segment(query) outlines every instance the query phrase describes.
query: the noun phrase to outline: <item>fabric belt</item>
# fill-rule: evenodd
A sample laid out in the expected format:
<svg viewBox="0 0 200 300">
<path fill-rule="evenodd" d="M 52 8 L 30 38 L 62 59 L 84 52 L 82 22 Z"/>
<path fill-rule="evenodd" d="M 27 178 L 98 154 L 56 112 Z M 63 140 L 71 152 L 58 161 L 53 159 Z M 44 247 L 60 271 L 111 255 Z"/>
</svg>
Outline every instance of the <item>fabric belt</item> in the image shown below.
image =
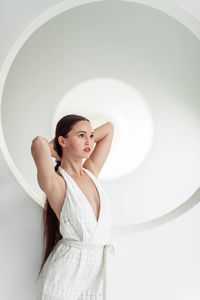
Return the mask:
<svg viewBox="0 0 200 300">
<path fill-rule="evenodd" d="M 114 254 L 115 252 L 115 250 L 113 244 L 110 242 L 106 244 L 98 243 L 87 241 L 81 241 L 71 240 L 64 238 L 63 237 L 60 241 L 66 244 L 76 248 L 87 248 L 91 247 L 102 248 L 103 250 L 103 262 L 104 260 L 103 267 L 103 278 L 104 282 L 103 287 L 103 299 L 105 300 L 109 300 L 107 299 L 108 295 L 108 285 L 107 266 L 107 258 L 108 252 Z"/>
</svg>

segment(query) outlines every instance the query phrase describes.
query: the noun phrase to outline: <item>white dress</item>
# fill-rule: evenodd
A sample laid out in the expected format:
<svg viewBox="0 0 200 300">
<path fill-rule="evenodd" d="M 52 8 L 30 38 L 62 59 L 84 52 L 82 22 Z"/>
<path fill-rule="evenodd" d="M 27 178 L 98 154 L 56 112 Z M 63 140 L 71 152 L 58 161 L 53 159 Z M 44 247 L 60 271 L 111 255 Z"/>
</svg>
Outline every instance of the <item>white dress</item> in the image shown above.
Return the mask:
<svg viewBox="0 0 200 300">
<path fill-rule="evenodd" d="M 111 205 L 110 200 L 100 184 L 98 178 L 93 175 L 88 169 L 82 168 L 90 177 L 96 187 L 100 197 L 100 211 L 98 221 L 96 219 L 93 208 L 79 187 L 73 179 L 60 165 L 58 170 L 67 182 L 67 190 L 65 199 L 60 216 L 60 231 L 62 238 L 56 245 L 46 260 L 36 284 L 36 300 L 107 300 L 107 265 L 106 267 L 108 249 L 114 254 L 114 247 L 110 241 L 112 221 L 111 212 Z"/>
</svg>

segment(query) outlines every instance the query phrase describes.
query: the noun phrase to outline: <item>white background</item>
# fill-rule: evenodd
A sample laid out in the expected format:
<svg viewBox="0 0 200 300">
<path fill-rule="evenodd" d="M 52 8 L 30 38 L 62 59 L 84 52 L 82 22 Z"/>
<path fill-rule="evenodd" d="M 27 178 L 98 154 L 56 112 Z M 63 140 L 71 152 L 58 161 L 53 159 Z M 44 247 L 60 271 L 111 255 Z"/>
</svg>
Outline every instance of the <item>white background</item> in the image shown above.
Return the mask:
<svg viewBox="0 0 200 300">
<path fill-rule="evenodd" d="M 112 299 L 163 300 L 198 300 L 200 296 L 199 278 L 200 274 L 200 244 L 199 240 L 200 232 L 200 223 L 199 218 L 200 208 L 198 204 L 185 214 L 174 220 L 157 228 L 120 237 L 114 239 L 116 250 L 116 256 L 111 258 L 112 274 L 111 289 Z M 0 178 L 1 182 L 0 191 L 1 196 L 0 207 L 1 215 L 0 222 L 1 246 L 0 295 L 0 299 L 34 299 L 34 286 L 40 262 L 42 249 L 41 228 L 41 223 L 42 208 L 26 194 L 13 175 L 1 155 L 0 161 L 1 169 Z M 28 24 L 48 8 L 61 1 L 17 1 L 0 1 L 0 36 L 1 40 L 0 57 L 1 66 L 9 50 L 13 43 Z M 197 1 L 172 1 L 179 5 L 200 22 L 200 8 Z M 115 184 L 108 187 L 111 194 Z M 197 182 L 198 171 L 193 181 Z M 115 207 L 115 216 L 117 216 L 117 211 Z M 115 222 L 120 223 L 116 217 Z"/>
</svg>

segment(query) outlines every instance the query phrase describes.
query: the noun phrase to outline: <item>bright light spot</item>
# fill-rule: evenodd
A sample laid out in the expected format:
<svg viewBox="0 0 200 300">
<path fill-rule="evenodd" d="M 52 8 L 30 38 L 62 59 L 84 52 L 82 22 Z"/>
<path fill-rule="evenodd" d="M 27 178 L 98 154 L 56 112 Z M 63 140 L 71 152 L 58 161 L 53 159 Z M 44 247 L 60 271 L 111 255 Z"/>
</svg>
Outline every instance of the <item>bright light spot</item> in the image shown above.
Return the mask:
<svg viewBox="0 0 200 300">
<path fill-rule="evenodd" d="M 94 129 L 99 126 L 108 121 L 113 123 L 115 128 L 112 146 L 110 152 L 102 169 L 100 175 L 104 179 L 108 179 L 120 177 L 134 171 L 144 161 L 150 150 L 152 144 L 153 134 L 153 123 L 149 109 L 143 97 L 136 89 L 122 81 L 110 78 L 99 78 L 88 80 L 72 88 L 63 98 L 58 105 L 53 116 L 52 127 L 52 136 L 55 136 L 55 128 L 59 119 L 68 114 L 78 114 L 87 117 L 91 122 Z"/>
</svg>

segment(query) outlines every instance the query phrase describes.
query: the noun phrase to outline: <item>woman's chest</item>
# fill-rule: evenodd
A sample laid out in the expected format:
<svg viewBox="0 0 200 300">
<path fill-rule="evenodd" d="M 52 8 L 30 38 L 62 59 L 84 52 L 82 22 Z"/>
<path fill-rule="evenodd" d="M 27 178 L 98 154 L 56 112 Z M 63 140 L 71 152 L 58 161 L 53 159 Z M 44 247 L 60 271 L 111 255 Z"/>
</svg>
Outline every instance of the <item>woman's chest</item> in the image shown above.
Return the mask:
<svg viewBox="0 0 200 300">
<path fill-rule="evenodd" d="M 84 199 L 91 207 L 92 208 L 96 218 L 97 220 L 99 215 L 100 209 L 100 194 L 98 189 L 94 183 L 89 180 L 82 180 L 76 181 L 74 178 L 78 192 L 82 195 Z"/>
</svg>

